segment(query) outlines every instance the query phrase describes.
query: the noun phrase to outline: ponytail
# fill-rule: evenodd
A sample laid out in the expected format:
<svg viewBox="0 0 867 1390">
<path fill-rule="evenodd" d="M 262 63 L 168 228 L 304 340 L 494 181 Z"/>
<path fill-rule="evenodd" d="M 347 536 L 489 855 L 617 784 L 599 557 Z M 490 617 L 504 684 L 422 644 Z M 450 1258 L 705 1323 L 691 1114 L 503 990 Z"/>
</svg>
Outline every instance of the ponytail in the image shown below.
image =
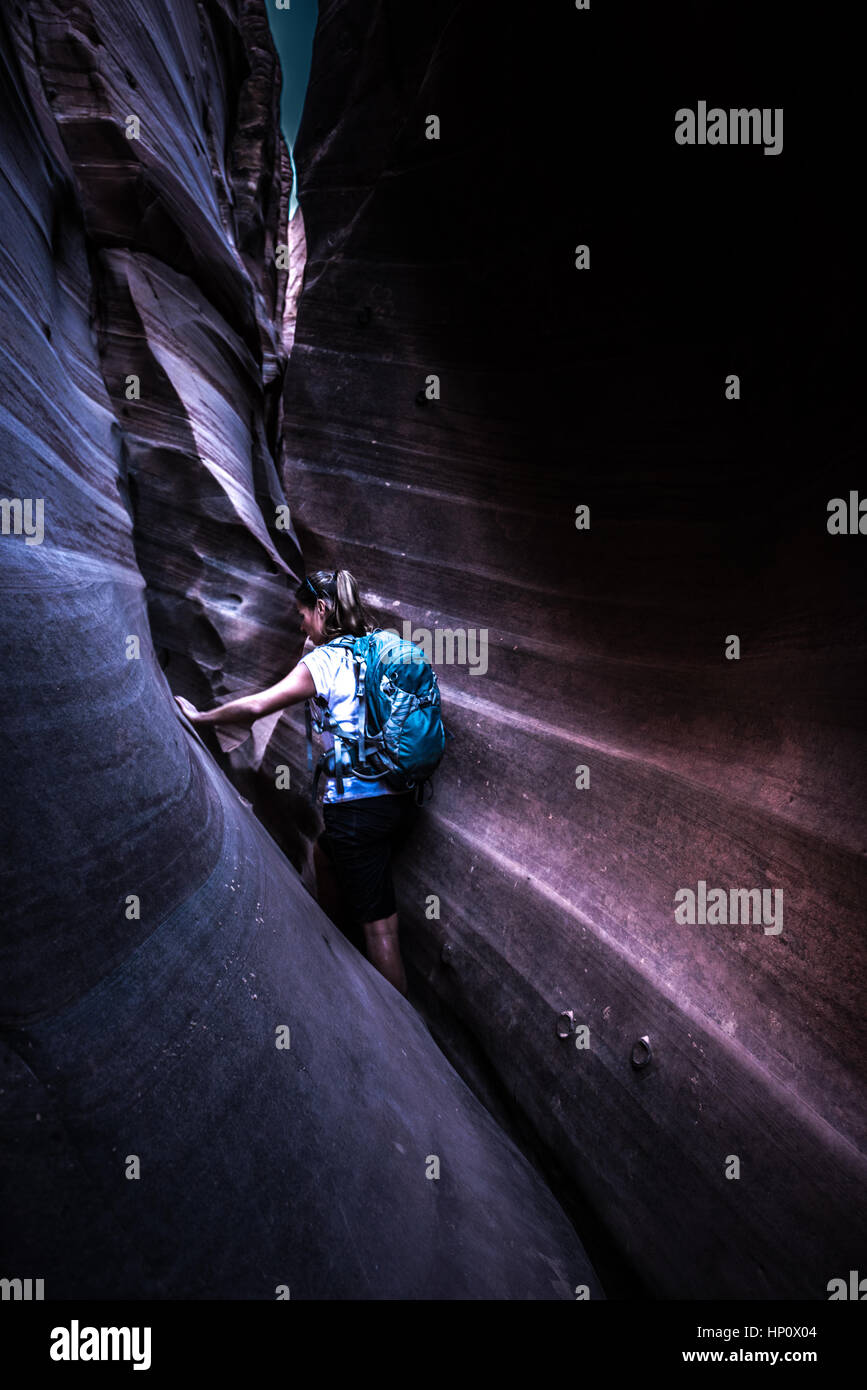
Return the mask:
<svg viewBox="0 0 867 1390">
<path fill-rule="evenodd" d="M 306 608 L 313 608 L 320 598 L 325 601 L 326 609 L 323 625 L 323 631 L 327 639 L 341 635 L 364 636 L 377 626 L 361 599 L 355 578 L 347 569 L 340 569 L 333 572 L 325 570 L 316 571 L 303 582 L 296 591 L 296 600 Z"/>
</svg>

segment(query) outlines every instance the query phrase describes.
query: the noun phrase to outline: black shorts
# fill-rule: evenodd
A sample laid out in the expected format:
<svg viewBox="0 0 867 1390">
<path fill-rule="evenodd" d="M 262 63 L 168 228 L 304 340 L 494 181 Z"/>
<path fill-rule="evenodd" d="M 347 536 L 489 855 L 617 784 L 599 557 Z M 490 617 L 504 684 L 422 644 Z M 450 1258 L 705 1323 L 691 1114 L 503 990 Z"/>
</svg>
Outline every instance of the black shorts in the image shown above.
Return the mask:
<svg viewBox="0 0 867 1390">
<path fill-rule="evenodd" d="M 414 792 L 354 798 L 336 802 L 324 802 L 322 808 L 325 829 L 319 838 L 319 844 L 333 864 L 347 908 L 358 924 L 380 920 L 394 914 L 396 905 L 391 870 L 391 851 L 400 845 L 414 826 L 419 809 Z"/>
</svg>

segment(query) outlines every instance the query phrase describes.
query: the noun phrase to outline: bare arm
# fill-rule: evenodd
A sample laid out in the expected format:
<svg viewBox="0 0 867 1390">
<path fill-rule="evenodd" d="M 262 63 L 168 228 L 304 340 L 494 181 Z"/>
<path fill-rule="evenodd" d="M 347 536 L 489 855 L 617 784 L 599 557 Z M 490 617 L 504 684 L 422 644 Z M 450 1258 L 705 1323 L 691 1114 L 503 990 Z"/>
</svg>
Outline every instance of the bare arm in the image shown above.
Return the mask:
<svg viewBox="0 0 867 1390">
<path fill-rule="evenodd" d="M 284 679 L 263 691 L 239 698 L 206 713 L 197 712 L 194 718 L 185 710 L 192 723 L 251 724 L 264 716 L 315 695 L 317 690 L 307 666 L 300 662 Z"/>
</svg>

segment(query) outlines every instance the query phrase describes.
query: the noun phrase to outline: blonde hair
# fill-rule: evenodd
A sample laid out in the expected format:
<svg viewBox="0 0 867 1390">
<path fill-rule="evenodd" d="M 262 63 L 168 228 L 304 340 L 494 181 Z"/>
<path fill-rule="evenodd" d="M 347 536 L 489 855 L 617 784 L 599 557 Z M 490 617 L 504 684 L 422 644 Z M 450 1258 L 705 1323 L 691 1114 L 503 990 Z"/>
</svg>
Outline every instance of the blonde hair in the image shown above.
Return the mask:
<svg viewBox="0 0 867 1390">
<path fill-rule="evenodd" d="M 313 609 L 320 598 L 325 602 L 326 609 L 323 625 L 323 633 L 328 638 L 344 635 L 362 636 L 375 629 L 376 624 L 361 599 L 355 578 L 348 570 L 340 569 L 332 572 L 320 570 L 307 577 L 295 592 L 296 601 L 308 609 Z"/>
</svg>

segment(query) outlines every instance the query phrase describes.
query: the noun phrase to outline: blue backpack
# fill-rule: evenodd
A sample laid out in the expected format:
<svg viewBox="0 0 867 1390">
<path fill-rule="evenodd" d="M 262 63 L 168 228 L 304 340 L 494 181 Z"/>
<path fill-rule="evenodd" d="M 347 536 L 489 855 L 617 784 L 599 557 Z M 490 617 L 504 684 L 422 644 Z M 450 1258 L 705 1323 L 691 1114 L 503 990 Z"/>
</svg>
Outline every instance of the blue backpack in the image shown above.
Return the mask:
<svg viewBox="0 0 867 1390">
<path fill-rule="evenodd" d="M 362 637 L 341 636 L 324 645 L 347 648 L 352 652 L 356 679 L 356 694 L 364 717 L 361 732 L 344 722 L 332 719 L 323 698 L 317 697 L 321 710 L 317 726 L 334 734 L 334 748 L 324 751 L 313 770 L 311 701 L 305 703 L 308 769 L 312 776 L 311 800 L 315 801 L 318 782 L 323 771 L 335 779 L 338 795 L 343 795 L 343 777 L 353 776 L 365 780 L 383 779 L 400 792 L 415 788 L 417 802 L 423 801 L 425 786 L 442 759 L 446 739 L 455 737 L 442 725 L 440 692 L 435 672 L 419 648 L 390 630 L 378 629 Z"/>
</svg>

